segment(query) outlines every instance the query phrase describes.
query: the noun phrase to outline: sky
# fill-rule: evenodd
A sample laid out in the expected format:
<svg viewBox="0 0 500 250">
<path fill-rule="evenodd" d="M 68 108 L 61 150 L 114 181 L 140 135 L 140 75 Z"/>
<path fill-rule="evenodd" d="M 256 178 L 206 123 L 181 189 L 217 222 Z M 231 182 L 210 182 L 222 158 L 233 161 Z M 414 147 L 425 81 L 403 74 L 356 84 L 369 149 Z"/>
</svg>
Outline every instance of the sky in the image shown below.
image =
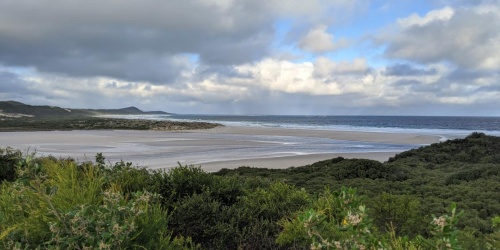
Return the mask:
<svg viewBox="0 0 500 250">
<path fill-rule="evenodd" d="M 250 0 L 85 0 L 0 0 L 0 100 L 14 100 L 33 105 L 50 105 L 71 108 L 119 108 L 135 106 L 141 109 L 193 114 L 289 115 L 408 115 L 477 116 L 500 116 L 500 0 Z"/>
</svg>

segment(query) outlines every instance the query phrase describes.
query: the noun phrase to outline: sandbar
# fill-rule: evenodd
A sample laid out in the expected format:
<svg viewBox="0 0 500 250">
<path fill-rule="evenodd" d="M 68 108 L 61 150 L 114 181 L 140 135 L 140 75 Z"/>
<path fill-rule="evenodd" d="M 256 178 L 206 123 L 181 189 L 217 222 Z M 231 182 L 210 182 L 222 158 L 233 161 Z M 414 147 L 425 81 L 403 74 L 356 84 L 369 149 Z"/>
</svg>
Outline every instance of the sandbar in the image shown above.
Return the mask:
<svg viewBox="0 0 500 250">
<path fill-rule="evenodd" d="M 110 164 L 121 160 L 154 169 L 171 168 L 179 164 L 200 166 L 207 171 L 215 171 L 225 168 L 236 168 L 242 166 L 274 168 L 285 168 L 293 166 L 300 166 L 340 156 L 347 158 L 360 158 L 371 159 L 383 162 L 398 153 L 408 149 L 439 142 L 443 135 L 437 135 L 410 133 L 395 133 L 319 130 L 293 129 L 258 127 L 239 127 L 228 126 L 205 130 L 173 132 L 165 131 L 108 130 L 62 131 L 18 132 L 0 132 L 0 147 L 10 147 L 44 156 L 69 157 L 82 161 L 92 161 L 97 153 L 102 152 Z"/>
</svg>

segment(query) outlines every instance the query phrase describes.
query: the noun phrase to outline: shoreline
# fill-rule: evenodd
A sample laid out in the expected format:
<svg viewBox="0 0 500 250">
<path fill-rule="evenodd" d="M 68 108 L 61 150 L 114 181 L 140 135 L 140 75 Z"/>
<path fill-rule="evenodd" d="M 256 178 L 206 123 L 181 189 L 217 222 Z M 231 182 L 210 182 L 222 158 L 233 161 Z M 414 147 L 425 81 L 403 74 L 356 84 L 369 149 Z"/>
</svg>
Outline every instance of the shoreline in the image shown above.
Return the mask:
<svg viewBox="0 0 500 250">
<path fill-rule="evenodd" d="M 224 126 L 205 130 L 170 131 L 132 130 L 89 130 L 26 132 L 14 132 L 0 133 L 0 148 L 9 146 L 24 151 L 30 149 L 41 156 L 70 157 L 80 161 L 94 160 L 95 155 L 101 152 L 112 163 L 122 160 L 141 166 L 146 166 L 150 169 L 160 169 L 178 166 L 178 162 L 183 165 L 192 165 L 199 166 L 206 171 L 217 171 L 223 168 L 236 168 L 242 166 L 274 168 L 287 168 L 293 166 L 301 166 L 336 157 L 373 159 L 382 162 L 405 150 L 394 150 L 394 148 L 413 148 L 439 142 L 441 136 L 408 133 L 362 132 L 323 130 L 316 130 L 277 128 Z M 346 144 L 350 149 L 342 151 L 341 147 L 330 152 L 322 146 L 334 147 L 338 144 Z M 368 150 L 357 152 L 345 152 L 351 150 L 363 150 L 369 146 Z M 383 149 L 394 147 L 389 150 L 381 150 L 376 147 Z"/>
</svg>

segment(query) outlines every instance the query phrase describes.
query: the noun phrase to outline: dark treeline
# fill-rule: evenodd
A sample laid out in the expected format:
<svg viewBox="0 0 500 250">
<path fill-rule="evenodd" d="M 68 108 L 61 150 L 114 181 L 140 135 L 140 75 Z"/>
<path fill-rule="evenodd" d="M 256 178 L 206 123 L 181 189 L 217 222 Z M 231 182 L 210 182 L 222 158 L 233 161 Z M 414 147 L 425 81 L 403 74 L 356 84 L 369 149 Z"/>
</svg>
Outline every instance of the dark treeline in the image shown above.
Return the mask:
<svg viewBox="0 0 500 250">
<path fill-rule="evenodd" d="M 336 158 L 301 167 L 285 169 L 267 169 L 243 167 L 233 170 L 224 169 L 215 173 L 207 173 L 196 167 L 181 166 L 168 171 L 149 171 L 124 162 L 106 165 L 104 156 L 97 154 L 95 162 L 78 163 L 71 159 L 59 159 L 26 155 L 11 149 L 0 149 L 0 248 L 81 249 L 335 249 L 457 249 L 495 249 L 499 247 L 500 201 L 500 138 L 474 133 L 466 138 L 449 141 L 404 152 L 384 163 L 369 160 Z"/>
<path fill-rule="evenodd" d="M 171 121 L 163 120 L 159 121 L 155 120 L 125 119 L 98 117 L 82 116 L 70 116 L 68 117 L 53 117 L 31 118 L 25 118 L 21 119 L 17 118 L 4 118 L 0 119 L 0 132 L 27 131 L 42 131 L 65 130 L 100 130 L 104 129 L 123 130 L 148 130 L 171 131 L 188 130 L 205 129 L 209 129 L 221 126 L 221 124 L 202 122 L 191 122 Z"/>
</svg>

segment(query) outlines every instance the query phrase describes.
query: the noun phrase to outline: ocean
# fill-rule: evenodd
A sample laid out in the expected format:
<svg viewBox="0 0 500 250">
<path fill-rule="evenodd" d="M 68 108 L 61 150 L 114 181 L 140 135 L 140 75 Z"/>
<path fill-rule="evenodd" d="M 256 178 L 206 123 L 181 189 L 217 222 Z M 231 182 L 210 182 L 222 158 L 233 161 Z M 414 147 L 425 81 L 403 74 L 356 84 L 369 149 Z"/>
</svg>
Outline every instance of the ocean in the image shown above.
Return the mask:
<svg viewBox="0 0 500 250">
<path fill-rule="evenodd" d="M 438 135 L 445 138 L 449 135 L 455 137 L 460 137 L 465 136 L 473 132 L 482 132 L 491 135 L 500 136 L 500 117 L 465 117 L 443 116 L 287 116 L 265 115 L 250 116 L 236 115 L 143 115 L 139 116 L 113 116 L 113 117 L 160 120 L 189 121 L 215 122 L 228 126 L 273 127 L 280 128 L 306 129 L 348 131 L 379 132 L 412 133 Z"/>
</svg>

